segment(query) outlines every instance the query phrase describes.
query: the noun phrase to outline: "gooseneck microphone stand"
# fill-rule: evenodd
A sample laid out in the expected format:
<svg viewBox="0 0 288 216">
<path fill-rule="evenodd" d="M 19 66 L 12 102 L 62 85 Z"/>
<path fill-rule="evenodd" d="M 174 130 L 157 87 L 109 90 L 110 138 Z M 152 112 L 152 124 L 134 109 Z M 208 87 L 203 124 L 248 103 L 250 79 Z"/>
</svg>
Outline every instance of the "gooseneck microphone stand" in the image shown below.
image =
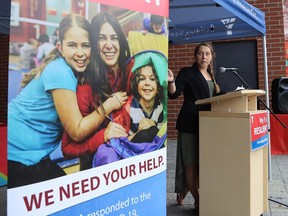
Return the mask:
<svg viewBox="0 0 288 216">
<path fill-rule="evenodd" d="M 278 121 L 286 130 L 287 128 L 286 126 L 275 114 L 264 102 L 261 98 L 257 97 L 257 98 L 262 104 L 262 106 L 263 104 L 268 111 L 269 109 L 269 111 Z M 248 89 L 252 89 L 244 79 L 238 74 L 236 70 L 231 71 L 245 84 Z"/>
<path fill-rule="evenodd" d="M 286 126 L 275 114 L 264 102 L 261 98 L 257 97 L 257 98 L 265 107 L 278 121 L 286 130 L 287 128 Z M 231 71 L 245 84 L 248 89 L 252 89 L 248 84 L 236 71 L 236 70 Z M 288 207 L 288 205 L 284 203 L 279 202 L 279 201 L 274 200 L 270 198 L 268 198 L 268 200 L 281 205 Z M 269 130 L 270 132 L 270 127 Z"/>
</svg>

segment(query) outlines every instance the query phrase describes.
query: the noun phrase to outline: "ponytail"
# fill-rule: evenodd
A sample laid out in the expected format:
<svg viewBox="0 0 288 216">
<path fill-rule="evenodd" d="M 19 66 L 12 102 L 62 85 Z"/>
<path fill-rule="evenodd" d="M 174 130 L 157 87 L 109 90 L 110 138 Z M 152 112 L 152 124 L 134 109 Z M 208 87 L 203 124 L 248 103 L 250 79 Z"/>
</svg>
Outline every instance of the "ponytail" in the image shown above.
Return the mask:
<svg viewBox="0 0 288 216">
<path fill-rule="evenodd" d="M 54 48 L 46 58 L 41 62 L 40 66 L 37 67 L 33 69 L 28 73 L 24 74 L 23 78 L 21 82 L 21 88 L 23 88 L 29 84 L 32 79 L 37 78 L 39 78 L 42 72 L 47 65 L 49 63 L 57 58 L 61 56 L 61 54 L 58 48 Z"/>
<path fill-rule="evenodd" d="M 217 81 L 214 81 L 214 85 L 215 91 L 217 94 L 220 93 L 221 90 L 220 87 L 216 82 Z"/>
<path fill-rule="evenodd" d="M 209 65 L 207 70 L 208 72 L 212 78 L 212 80 L 214 84 L 214 90 L 217 94 L 220 93 L 221 90 L 219 85 L 217 84 L 212 68 L 213 68 L 213 64 L 211 61 L 210 65 Z"/>
</svg>

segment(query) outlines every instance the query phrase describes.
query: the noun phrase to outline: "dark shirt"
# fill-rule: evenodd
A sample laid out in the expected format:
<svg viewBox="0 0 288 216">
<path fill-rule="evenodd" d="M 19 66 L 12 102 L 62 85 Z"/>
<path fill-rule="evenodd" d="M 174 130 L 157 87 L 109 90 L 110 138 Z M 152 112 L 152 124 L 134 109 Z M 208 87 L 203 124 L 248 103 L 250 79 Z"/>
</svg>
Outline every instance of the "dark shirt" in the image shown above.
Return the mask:
<svg viewBox="0 0 288 216">
<path fill-rule="evenodd" d="M 207 81 L 199 70 L 195 62 L 191 67 L 186 67 L 181 69 L 175 81 L 176 89 L 174 94 L 167 93 L 170 99 L 175 99 L 183 93 L 184 99 L 180 112 L 177 119 L 176 125 L 176 129 L 182 132 L 195 134 L 199 134 L 199 111 L 207 111 L 211 109 L 210 105 L 195 105 L 195 101 L 211 97 L 210 96 L 209 87 Z"/>
</svg>

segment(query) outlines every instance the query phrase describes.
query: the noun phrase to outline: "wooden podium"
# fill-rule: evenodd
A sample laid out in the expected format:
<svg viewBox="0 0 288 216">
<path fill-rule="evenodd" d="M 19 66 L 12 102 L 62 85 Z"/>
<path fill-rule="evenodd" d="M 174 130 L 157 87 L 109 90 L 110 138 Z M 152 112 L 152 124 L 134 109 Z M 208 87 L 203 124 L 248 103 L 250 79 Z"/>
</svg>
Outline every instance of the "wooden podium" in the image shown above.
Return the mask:
<svg viewBox="0 0 288 216">
<path fill-rule="evenodd" d="M 261 132 L 267 127 L 252 128 L 251 123 L 252 118 L 256 120 L 261 115 L 261 122 L 267 115 L 266 111 L 257 110 L 257 96 L 266 94 L 263 90 L 241 90 L 214 97 L 196 101 L 196 104 L 211 104 L 211 111 L 200 111 L 200 186 L 199 190 L 200 196 L 200 216 L 259 216 L 268 211 L 268 149 L 267 144 L 255 149 L 252 146 L 252 131 Z"/>
</svg>

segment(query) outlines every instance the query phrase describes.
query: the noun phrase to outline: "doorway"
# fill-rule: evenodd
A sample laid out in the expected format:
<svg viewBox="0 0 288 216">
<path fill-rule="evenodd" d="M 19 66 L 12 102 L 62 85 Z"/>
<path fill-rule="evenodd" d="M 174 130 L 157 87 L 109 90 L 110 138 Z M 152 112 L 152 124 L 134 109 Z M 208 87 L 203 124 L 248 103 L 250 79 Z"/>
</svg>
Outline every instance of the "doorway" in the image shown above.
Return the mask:
<svg viewBox="0 0 288 216">
<path fill-rule="evenodd" d="M 258 89 L 258 80 L 257 47 L 257 40 L 244 40 L 246 41 L 221 42 L 213 43 L 213 47 L 216 54 L 214 65 L 215 75 L 216 73 L 216 79 L 221 88 L 224 92 L 228 92 L 233 91 L 238 87 L 243 87 L 247 89 L 249 88 L 245 85 L 242 80 L 238 78 L 236 74 L 231 71 L 227 71 L 222 73 L 219 70 L 220 67 L 231 68 L 236 68 L 240 69 L 237 72 L 242 79 L 253 89 Z"/>
</svg>

